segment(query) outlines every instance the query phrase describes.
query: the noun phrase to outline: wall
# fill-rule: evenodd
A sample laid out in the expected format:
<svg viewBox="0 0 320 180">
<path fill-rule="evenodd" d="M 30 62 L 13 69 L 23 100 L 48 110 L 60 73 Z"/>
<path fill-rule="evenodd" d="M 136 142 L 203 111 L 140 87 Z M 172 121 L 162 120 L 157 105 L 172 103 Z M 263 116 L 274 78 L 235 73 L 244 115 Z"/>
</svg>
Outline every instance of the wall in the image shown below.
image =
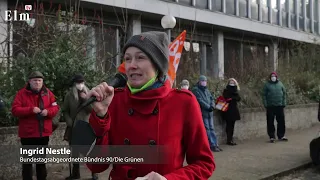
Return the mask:
<svg viewBox="0 0 320 180">
<path fill-rule="evenodd" d="M 254 108 L 250 109 L 244 109 L 240 110 L 241 116 L 241 120 L 236 122 L 234 136 L 235 140 L 243 141 L 254 138 L 263 137 L 268 138 L 267 134 L 266 115 L 265 109 L 259 108 Z M 303 105 L 297 105 L 289 106 L 285 108 L 285 118 L 287 130 L 294 130 L 303 129 L 311 127 L 316 123 L 319 123 L 317 118 L 318 110 L 318 104 L 307 104 Z M 219 116 L 215 116 L 215 129 L 217 133 L 220 143 L 225 143 L 226 139 L 225 126 L 225 122 L 223 122 Z M 275 123 L 276 126 L 276 120 Z"/>
<path fill-rule="evenodd" d="M 259 137 L 265 137 L 267 140 L 266 123 L 266 115 L 264 109 L 257 108 L 253 109 L 241 109 L 241 120 L 236 122 L 235 133 L 235 140 L 243 141 Z M 287 129 L 292 130 L 303 129 L 311 127 L 314 124 L 318 122 L 317 118 L 318 108 L 318 104 L 308 104 L 306 105 L 302 105 L 288 106 L 285 110 L 286 119 L 286 123 Z M 19 139 L 17 136 L 17 127 L 2 127 L 0 130 L 0 145 L 1 143 L 0 166 L 1 171 L 0 174 L 0 179 L 16 179 L 20 176 L 21 172 L 21 166 L 18 162 L 9 166 L 2 163 L 5 158 L 6 154 L 2 152 L 5 150 L 8 152 L 9 145 L 19 145 Z M 64 133 L 65 128 L 65 124 L 61 124 L 59 128 L 55 131 L 51 138 L 49 144 L 54 145 L 66 145 L 66 141 L 62 141 Z M 216 111 L 215 122 L 215 129 L 219 138 L 220 144 L 225 143 L 225 124 L 219 117 Z M 48 164 L 48 172 L 59 169 L 63 168 L 67 169 L 68 165 L 56 165 Z"/>
<path fill-rule="evenodd" d="M 10 152 L 10 148 L 16 148 L 18 147 L 15 147 L 20 145 L 20 140 L 17 135 L 18 133 L 18 128 L 16 127 L 1 127 L 0 130 L 0 148 L 1 152 L 0 157 L 0 179 L 12 180 L 16 180 L 21 176 L 22 168 L 21 164 L 19 163 L 12 163 L 8 164 L 9 160 L 7 159 Z M 64 131 L 66 127 L 64 123 L 62 124 L 61 122 L 61 124 L 56 130 L 50 138 L 49 145 L 67 145 L 67 141 L 62 141 L 63 139 Z M 47 164 L 48 173 L 49 175 L 51 171 L 57 171 L 61 169 L 68 169 L 68 164 L 60 165 L 62 164 Z M 34 170 L 35 170 L 35 166 L 34 165 Z"/>
</svg>

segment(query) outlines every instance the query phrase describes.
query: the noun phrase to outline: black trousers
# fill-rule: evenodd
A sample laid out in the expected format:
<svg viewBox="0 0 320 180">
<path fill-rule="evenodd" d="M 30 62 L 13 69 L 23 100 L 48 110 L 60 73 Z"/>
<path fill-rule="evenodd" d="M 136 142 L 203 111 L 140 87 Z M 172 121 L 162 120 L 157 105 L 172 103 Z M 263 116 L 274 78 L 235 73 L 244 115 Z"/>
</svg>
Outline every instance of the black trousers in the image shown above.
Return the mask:
<svg viewBox="0 0 320 180">
<path fill-rule="evenodd" d="M 72 151 L 71 155 L 73 158 L 77 158 L 81 156 L 80 153 L 80 152 L 84 152 L 80 149 L 82 148 L 78 146 L 74 146 L 72 147 Z M 80 178 L 80 164 L 78 163 L 73 163 L 72 168 L 72 176 L 79 176 Z M 93 176 L 97 173 L 92 173 L 92 177 Z M 69 145 L 72 146 L 70 142 L 69 141 Z"/>
<path fill-rule="evenodd" d="M 235 124 L 236 121 L 234 120 L 227 119 L 225 120 L 226 122 L 226 130 L 227 138 L 227 142 L 229 142 L 233 141 L 234 128 Z"/>
<path fill-rule="evenodd" d="M 286 128 L 285 125 L 285 120 L 284 107 L 280 106 L 274 106 L 272 107 L 267 107 L 267 114 L 266 112 L 267 118 L 267 131 L 270 138 L 275 138 L 275 132 L 274 119 L 276 119 L 277 123 L 277 136 L 280 140 L 283 136 L 284 138 Z"/>
<path fill-rule="evenodd" d="M 79 175 L 80 177 L 80 164 L 78 163 L 73 163 L 73 167 L 72 174 L 75 175 Z M 76 158 L 80 157 L 79 147 L 75 146 L 73 147 L 72 148 L 72 152 L 71 156 L 74 158 Z"/>
<path fill-rule="evenodd" d="M 28 146 L 29 144 L 31 148 L 40 147 L 45 147 L 48 145 L 49 141 L 49 137 L 41 137 L 37 138 L 21 138 L 21 144 L 24 146 Z M 32 164 L 23 164 L 22 167 L 22 179 L 25 180 L 33 180 L 33 173 Z M 36 170 L 37 180 L 46 180 L 47 174 L 46 165 L 43 163 L 39 164 L 36 164 Z"/>
</svg>

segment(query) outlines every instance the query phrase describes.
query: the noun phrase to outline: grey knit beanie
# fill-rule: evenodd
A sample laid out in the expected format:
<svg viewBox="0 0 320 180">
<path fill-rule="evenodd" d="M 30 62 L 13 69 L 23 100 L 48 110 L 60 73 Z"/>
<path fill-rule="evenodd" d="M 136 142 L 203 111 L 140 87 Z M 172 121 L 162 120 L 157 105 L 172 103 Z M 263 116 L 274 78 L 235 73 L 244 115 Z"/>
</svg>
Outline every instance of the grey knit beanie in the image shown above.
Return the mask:
<svg viewBox="0 0 320 180">
<path fill-rule="evenodd" d="M 144 52 L 151 60 L 162 74 L 166 74 L 168 70 L 169 54 L 169 43 L 167 34 L 163 32 L 153 31 L 148 31 L 150 32 L 146 32 L 139 34 L 141 35 L 135 35 L 130 38 L 125 45 L 123 49 L 123 54 L 125 53 L 126 49 L 132 46 L 138 48 Z"/>
</svg>

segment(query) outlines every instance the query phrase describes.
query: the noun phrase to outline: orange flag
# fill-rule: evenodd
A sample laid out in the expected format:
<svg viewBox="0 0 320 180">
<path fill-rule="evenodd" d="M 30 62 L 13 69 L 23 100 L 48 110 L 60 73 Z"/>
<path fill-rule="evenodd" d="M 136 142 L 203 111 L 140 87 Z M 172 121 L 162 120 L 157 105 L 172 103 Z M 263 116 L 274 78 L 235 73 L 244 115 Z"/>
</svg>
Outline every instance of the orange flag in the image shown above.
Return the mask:
<svg viewBox="0 0 320 180">
<path fill-rule="evenodd" d="M 169 63 L 168 76 L 171 83 L 171 88 L 176 78 L 176 74 L 180 60 L 182 52 L 184 46 L 184 42 L 186 37 L 186 31 L 184 30 L 169 46 Z"/>
<path fill-rule="evenodd" d="M 167 74 L 168 72 L 168 77 L 171 83 L 171 88 L 173 85 L 174 81 L 176 77 L 176 74 L 180 60 L 182 52 L 184 46 L 184 42 L 186 37 L 186 31 L 184 30 L 169 46 L 169 66 Z M 125 73 L 125 66 L 124 62 L 118 67 L 118 71 L 122 73 Z"/>
<path fill-rule="evenodd" d="M 125 62 L 124 62 L 118 67 L 118 71 L 121 73 L 125 74 Z"/>
</svg>

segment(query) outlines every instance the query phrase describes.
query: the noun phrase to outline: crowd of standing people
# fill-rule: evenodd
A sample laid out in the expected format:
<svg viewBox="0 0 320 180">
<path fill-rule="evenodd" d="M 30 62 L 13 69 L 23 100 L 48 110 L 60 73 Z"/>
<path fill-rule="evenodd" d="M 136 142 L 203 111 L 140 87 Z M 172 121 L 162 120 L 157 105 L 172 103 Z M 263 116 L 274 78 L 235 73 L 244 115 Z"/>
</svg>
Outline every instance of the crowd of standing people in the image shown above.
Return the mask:
<svg viewBox="0 0 320 180">
<path fill-rule="evenodd" d="M 201 75 L 198 82 L 196 84 L 191 90 L 195 96 L 200 106 L 203 120 L 211 150 L 215 152 L 223 151 L 218 144 L 218 139 L 215 131 L 214 124 L 215 119 L 213 113 L 214 109 L 218 110 L 220 116 L 226 125 L 226 144 L 232 146 L 237 145 L 233 137 L 234 134 L 235 122 L 241 119 L 238 103 L 241 99 L 239 92 L 240 90 L 240 86 L 236 79 L 232 78 L 228 79 L 227 84 L 222 94 L 218 98 L 214 98 L 218 95 L 211 93 L 207 86 L 207 76 Z M 277 132 L 277 137 L 279 141 L 288 141 L 288 139 L 285 135 L 286 126 L 285 125 L 285 116 L 284 109 L 286 106 L 286 90 L 281 81 L 280 81 L 276 72 L 272 72 L 269 77 L 262 90 L 262 101 L 266 110 L 267 130 L 270 142 L 275 143 L 275 132 Z M 189 81 L 185 79 L 181 83 L 181 90 L 189 90 Z M 275 119 L 277 122 L 277 129 L 275 128 L 274 121 Z"/>
</svg>

